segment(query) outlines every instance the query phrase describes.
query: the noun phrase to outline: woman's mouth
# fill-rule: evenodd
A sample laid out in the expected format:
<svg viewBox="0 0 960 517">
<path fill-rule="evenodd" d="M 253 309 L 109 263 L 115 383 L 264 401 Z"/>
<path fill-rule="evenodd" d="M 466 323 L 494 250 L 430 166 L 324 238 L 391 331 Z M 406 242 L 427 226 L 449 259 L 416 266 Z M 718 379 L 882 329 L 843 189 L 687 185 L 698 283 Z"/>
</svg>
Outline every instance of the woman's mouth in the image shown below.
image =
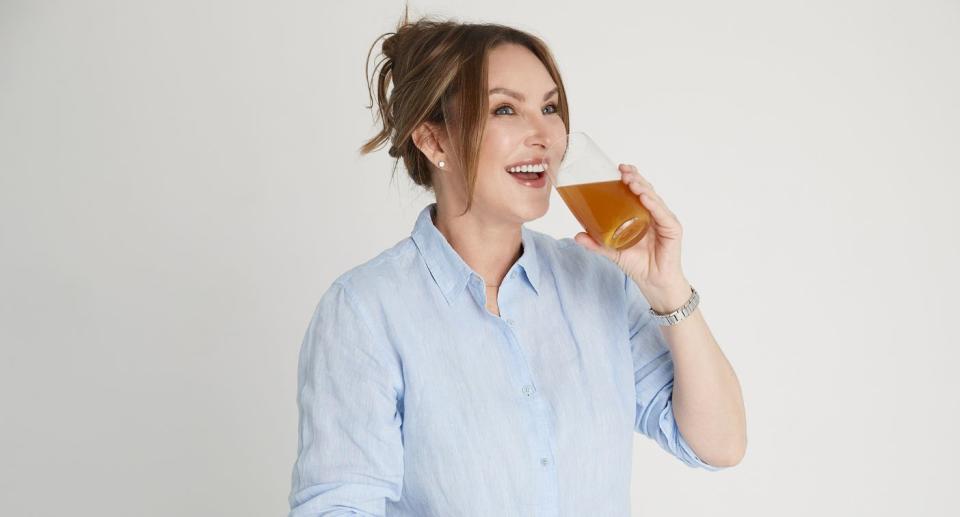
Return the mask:
<svg viewBox="0 0 960 517">
<path fill-rule="evenodd" d="M 546 163 L 531 164 L 511 167 L 505 169 L 513 178 L 523 185 L 534 188 L 542 188 L 546 183 L 546 171 L 548 167 Z"/>
</svg>

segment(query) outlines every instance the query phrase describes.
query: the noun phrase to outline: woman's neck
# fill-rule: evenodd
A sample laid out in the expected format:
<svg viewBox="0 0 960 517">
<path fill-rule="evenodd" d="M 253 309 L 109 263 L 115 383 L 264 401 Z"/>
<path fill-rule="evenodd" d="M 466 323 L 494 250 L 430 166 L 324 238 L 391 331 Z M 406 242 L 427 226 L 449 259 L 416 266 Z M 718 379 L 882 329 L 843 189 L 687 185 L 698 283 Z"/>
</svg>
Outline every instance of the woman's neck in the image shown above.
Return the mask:
<svg viewBox="0 0 960 517">
<path fill-rule="evenodd" d="M 521 225 L 502 222 L 488 221 L 479 216 L 472 210 L 461 216 L 442 209 L 438 206 L 433 223 L 451 246 L 470 267 L 482 277 L 487 286 L 499 286 L 506 274 L 522 253 Z"/>
</svg>

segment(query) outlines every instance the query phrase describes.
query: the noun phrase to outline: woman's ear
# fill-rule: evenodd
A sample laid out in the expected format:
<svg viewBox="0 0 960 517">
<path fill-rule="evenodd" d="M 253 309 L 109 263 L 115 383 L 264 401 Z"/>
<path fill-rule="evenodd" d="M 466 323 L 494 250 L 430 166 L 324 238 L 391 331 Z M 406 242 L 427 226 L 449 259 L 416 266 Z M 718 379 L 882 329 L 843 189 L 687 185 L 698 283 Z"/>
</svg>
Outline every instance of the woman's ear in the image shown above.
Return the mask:
<svg viewBox="0 0 960 517">
<path fill-rule="evenodd" d="M 411 136 L 414 143 L 427 158 L 431 162 L 436 164 L 447 159 L 447 155 L 442 138 L 437 127 L 427 122 L 423 122 L 416 128 Z"/>
</svg>

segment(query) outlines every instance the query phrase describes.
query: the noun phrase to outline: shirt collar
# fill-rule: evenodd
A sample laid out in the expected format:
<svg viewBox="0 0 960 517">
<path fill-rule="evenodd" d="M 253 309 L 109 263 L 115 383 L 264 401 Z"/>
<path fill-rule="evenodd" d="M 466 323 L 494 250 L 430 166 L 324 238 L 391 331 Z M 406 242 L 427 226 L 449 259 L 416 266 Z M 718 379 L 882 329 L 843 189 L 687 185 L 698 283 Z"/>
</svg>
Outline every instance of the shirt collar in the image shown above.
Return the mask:
<svg viewBox="0 0 960 517">
<path fill-rule="evenodd" d="M 437 203 L 432 203 L 422 209 L 416 220 L 411 236 L 437 285 L 448 303 L 452 302 L 469 281 L 472 275 L 479 277 L 463 260 L 433 223 L 433 218 Z M 540 272 L 535 243 L 535 239 L 530 230 L 522 226 L 521 233 L 523 252 L 512 269 L 522 269 L 529 283 L 539 295 L 538 281 Z"/>
<path fill-rule="evenodd" d="M 540 290 L 540 267 L 534 233 L 523 225 L 521 228 L 521 234 L 523 246 L 523 252 L 517 263 L 523 270 L 531 286 L 539 296 Z"/>
</svg>

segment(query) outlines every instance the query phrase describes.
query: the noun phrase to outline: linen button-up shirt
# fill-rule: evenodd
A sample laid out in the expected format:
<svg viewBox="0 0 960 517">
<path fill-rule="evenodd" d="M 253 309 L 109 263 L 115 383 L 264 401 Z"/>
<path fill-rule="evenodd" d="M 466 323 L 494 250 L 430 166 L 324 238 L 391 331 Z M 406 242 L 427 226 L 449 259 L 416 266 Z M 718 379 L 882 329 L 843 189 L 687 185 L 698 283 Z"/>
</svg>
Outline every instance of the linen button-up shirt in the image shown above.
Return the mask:
<svg viewBox="0 0 960 517">
<path fill-rule="evenodd" d="M 497 297 L 499 317 L 486 310 L 484 280 L 466 264 L 433 224 L 434 203 L 422 209 L 410 237 L 336 279 L 319 301 L 301 344 L 298 375 L 299 439 L 290 495 L 291 517 L 344 515 L 432 517 L 629 516 L 633 435 L 641 432 L 688 466 L 719 470 L 699 459 L 680 434 L 672 409 L 673 365 L 667 344 L 636 284 L 610 261 L 574 243 L 521 227 L 522 253 L 502 282 Z"/>
</svg>

